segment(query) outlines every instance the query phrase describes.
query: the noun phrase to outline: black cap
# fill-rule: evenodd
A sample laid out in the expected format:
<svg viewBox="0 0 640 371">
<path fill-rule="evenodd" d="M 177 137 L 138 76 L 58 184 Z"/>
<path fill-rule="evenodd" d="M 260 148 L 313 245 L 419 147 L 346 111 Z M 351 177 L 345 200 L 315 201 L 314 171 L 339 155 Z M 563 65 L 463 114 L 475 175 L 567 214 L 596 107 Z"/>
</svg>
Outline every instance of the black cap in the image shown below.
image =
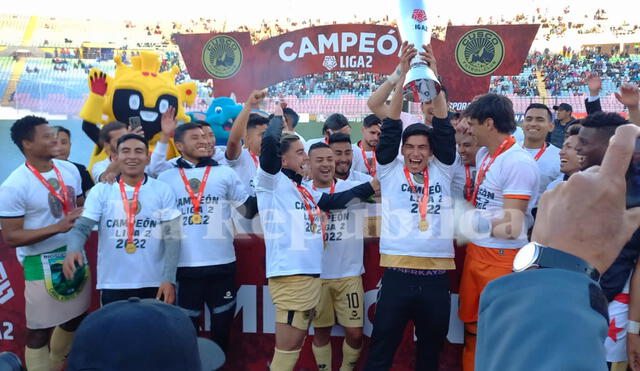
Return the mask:
<svg viewBox="0 0 640 371">
<path fill-rule="evenodd" d="M 553 109 L 557 111 L 558 110 L 562 110 L 572 112 L 572 106 L 566 103 L 561 103 L 561 104 L 553 106 Z"/>
<path fill-rule="evenodd" d="M 141 370 L 200 370 L 204 371 L 215 370 L 224 364 L 224 354 L 220 348 L 209 339 L 197 338 L 196 332 L 190 318 L 179 308 L 154 299 L 129 298 L 131 299 L 110 303 L 88 316 L 77 330 L 66 369 L 71 371 L 82 370 L 126 371 Z"/>
</svg>

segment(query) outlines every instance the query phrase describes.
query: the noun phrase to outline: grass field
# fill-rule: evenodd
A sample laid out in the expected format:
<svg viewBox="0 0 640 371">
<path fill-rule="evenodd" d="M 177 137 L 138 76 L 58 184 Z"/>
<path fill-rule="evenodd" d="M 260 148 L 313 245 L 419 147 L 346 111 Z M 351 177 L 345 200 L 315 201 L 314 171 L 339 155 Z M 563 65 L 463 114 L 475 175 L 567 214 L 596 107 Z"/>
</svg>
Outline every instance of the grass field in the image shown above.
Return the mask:
<svg viewBox="0 0 640 371">
<path fill-rule="evenodd" d="M 306 139 L 318 138 L 322 136 L 322 130 L 323 122 L 313 121 L 307 123 L 299 123 L 296 127 L 296 132 L 301 135 Z M 362 122 L 350 122 L 351 128 L 351 137 L 353 144 L 362 139 L 361 138 L 361 134 Z"/>
</svg>

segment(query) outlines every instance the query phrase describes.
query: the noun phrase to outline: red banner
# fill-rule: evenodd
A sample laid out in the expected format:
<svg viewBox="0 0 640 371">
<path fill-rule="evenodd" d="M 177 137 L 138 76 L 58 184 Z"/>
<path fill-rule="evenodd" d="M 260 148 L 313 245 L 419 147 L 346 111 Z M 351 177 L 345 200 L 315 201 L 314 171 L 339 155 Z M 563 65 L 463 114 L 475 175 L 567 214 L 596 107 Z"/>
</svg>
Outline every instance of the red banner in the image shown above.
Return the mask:
<svg viewBox="0 0 640 371">
<path fill-rule="evenodd" d="M 254 235 L 241 235 L 235 241 L 238 274 L 236 278 L 238 288 L 236 314 L 232 330 L 230 352 L 225 366 L 226 370 L 249 370 L 264 371 L 272 356 L 275 343 L 275 311 L 270 298 L 265 273 L 265 248 L 261 238 Z M 15 250 L 6 246 L 0 234 L 0 352 L 7 351 L 14 352 L 23 358 L 26 339 L 24 304 L 24 280 L 23 271 L 15 256 Z M 364 260 L 366 272 L 363 278 L 365 293 L 365 342 L 358 369 L 362 367 L 366 358 L 368 339 L 371 333 L 376 301 L 382 270 L 379 265 L 378 239 L 366 239 Z M 415 346 L 413 340 L 413 326 L 407 326 L 404 338 L 396 354 L 393 370 L 413 370 L 415 366 Z M 440 370 L 456 371 L 461 369 L 460 363 L 461 345 L 447 342 L 440 361 Z M 311 349 L 311 337 L 308 336 L 295 370 L 307 370 L 317 368 Z M 333 330 L 333 370 L 340 367 L 342 343 L 342 330 L 337 325 Z M 94 288 L 97 239 L 95 231 L 86 245 L 87 256 L 92 270 Z M 464 249 L 456 248 L 456 261 L 458 270 L 450 275 L 452 292 L 458 292 L 459 276 L 464 258 Z M 95 310 L 99 307 L 98 292 L 94 289 L 91 310 Z M 454 317 L 452 328 L 460 326 L 454 308 L 451 313 Z M 457 295 L 452 295 L 452 307 L 457 303 Z M 450 329 L 449 339 L 456 338 L 452 334 L 456 329 Z M 205 328 L 208 328 L 208 317 L 205 321 Z"/>
<path fill-rule="evenodd" d="M 261 89 L 283 81 L 302 76 L 334 71 L 355 71 L 388 74 L 397 66 L 401 41 L 396 27 L 365 24 L 343 24 L 314 27 L 298 30 L 252 44 L 249 32 L 210 34 L 177 34 L 174 38 L 180 49 L 191 77 L 197 79 L 214 79 L 215 96 L 228 96 L 234 92 L 242 101 L 254 89 Z M 432 44 L 438 63 L 438 70 L 453 102 L 469 102 L 474 96 L 488 92 L 491 75 L 518 75 L 521 70 L 539 25 L 483 25 L 479 26 L 448 26 L 445 41 L 432 39 Z"/>
</svg>

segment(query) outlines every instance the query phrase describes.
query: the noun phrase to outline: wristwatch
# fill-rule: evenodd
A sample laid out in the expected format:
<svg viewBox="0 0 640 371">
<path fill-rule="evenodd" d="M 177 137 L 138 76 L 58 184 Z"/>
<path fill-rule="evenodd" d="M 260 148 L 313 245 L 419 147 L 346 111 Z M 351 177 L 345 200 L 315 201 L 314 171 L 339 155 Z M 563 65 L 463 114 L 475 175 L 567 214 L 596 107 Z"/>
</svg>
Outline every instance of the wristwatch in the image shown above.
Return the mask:
<svg viewBox="0 0 640 371">
<path fill-rule="evenodd" d="M 598 281 L 600 277 L 600 273 L 592 265 L 580 258 L 571 254 L 546 246 L 534 242 L 530 242 L 522 247 L 515 256 L 513 264 L 513 272 L 521 272 L 531 268 L 555 268 L 568 270 L 583 273 L 593 280 Z"/>
</svg>

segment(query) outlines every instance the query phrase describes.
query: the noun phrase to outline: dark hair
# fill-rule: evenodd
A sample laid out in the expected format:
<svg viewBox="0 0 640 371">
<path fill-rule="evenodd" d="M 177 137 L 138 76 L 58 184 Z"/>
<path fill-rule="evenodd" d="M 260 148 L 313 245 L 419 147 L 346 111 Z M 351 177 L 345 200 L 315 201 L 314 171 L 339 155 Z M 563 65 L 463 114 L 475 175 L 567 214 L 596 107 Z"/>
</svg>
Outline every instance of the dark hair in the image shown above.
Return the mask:
<svg viewBox="0 0 640 371">
<path fill-rule="evenodd" d="M 297 135 L 289 134 L 285 134 L 281 137 L 280 142 L 280 153 L 283 154 L 289 151 L 291 144 L 296 141 L 299 141 L 300 139 Z"/>
<path fill-rule="evenodd" d="M 292 109 L 288 107 L 285 107 L 283 110 L 283 115 L 287 115 L 291 117 L 292 118 L 291 127 L 294 128 L 296 127 L 299 121 L 299 115 Z"/>
<path fill-rule="evenodd" d="M 309 157 L 313 151 L 320 148 L 327 148 L 331 149 L 331 147 L 325 143 L 323 142 L 317 142 L 310 146 L 308 153 Z"/>
<path fill-rule="evenodd" d="M 433 148 L 432 141 L 432 137 L 433 131 L 432 127 L 426 125 L 422 123 L 415 123 L 408 126 L 402 133 L 402 144 L 404 144 L 409 137 L 417 135 L 421 135 L 427 137 L 430 148 Z"/>
<path fill-rule="evenodd" d="M 177 142 L 183 143 L 184 137 L 187 131 L 195 129 L 201 129 L 203 125 L 197 122 L 189 122 L 191 123 L 187 123 L 177 126 L 174 133 L 174 141 Z"/>
<path fill-rule="evenodd" d="M 328 139 L 329 144 L 344 142 L 351 144 L 351 139 L 349 135 L 348 134 L 340 133 L 337 133 L 330 135 Z"/>
<path fill-rule="evenodd" d="M 33 142 L 34 136 L 35 127 L 44 124 L 48 124 L 48 122 L 45 118 L 31 115 L 28 115 L 14 122 L 10 130 L 11 134 L 11 138 L 13 142 L 17 145 L 21 152 L 23 151 L 22 141 L 27 140 Z"/>
<path fill-rule="evenodd" d="M 625 118 L 615 113 L 606 112 L 597 112 L 590 115 L 583 119 L 581 123 L 583 127 L 601 128 L 610 127 L 617 127 L 629 123 Z"/>
<path fill-rule="evenodd" d="M 374 125 L 380 125 L 383 123 L 382 122 L 375 114 L 371 114 L 367 116 L 366 116 L 363 121 L 363 126 L 364 128 L 368 128 Z"/>
<path fill-rule="evenodd" d="M 258 114 L 251 114 L 250 113 L 249 118 L 247 125 L 247 130 L 252 129 L 253 129 L 259 126 L 266 125 L 270 122 L 268 118 Z"/>
<path fill-rule="evenodd" d="M 579 123 L 574 123 L 576 124 L 572 124 L 567 128 L 566 135 L 568 137 L 576 135 L 578 135 L 581 128 L 581 124 Z"/>
<path fill-rule="evenodd" d="M 148 151 L 149 147 L 147 140 L 143 137 L 136 134 L 130 133 L 128 133 L 119 138 L 117 142 L 117 147 L 115 148 L 119 148 L 121 144 L 128 140 L 132 139 L 137 140 L 143 143 Z"/>
<path fill-rule="evenodd" d="M 71 140 L 71 132 L 67 128 L 57 125 L 59 126 L 53 126 L 53 128 L 56 132 L 56 135 L 60 133 L 60 132 L 64 132 Z"/>
<path fill-rule="evenodd" d="M 476 119 L 482 123 L 489 118 L 493 119 L 496 128 L 498 132 L 508 134 L 512 133 L 516 128 L 515 118 L 512 101 L 504 96 L 491 93 L 482 96 L 469 104 L 463 114 L 466 117 Z"/>
<path fill-rule="evenodd" d="M 117 121 L 113 121 L 105 125 L 101 128 L 99 138 L 100 136 L 100 141 L 103 143 L 109 143 L 111 139 L 111 132 L 118 130 L 125 129 L 127 129 L 127 125 L 121 122 Z"/>
<path fill-rule="evenodd" d="M 550 121 L 551 121 L 553 117 L 551 111 L 547 105 L 540 103 L 532 103 L 526 108 L 525 113 L 525 117 L 527 112 L 531 109 L 542 109 L 546 110 Z"/>
<path fill-rule="evenodd" d="M 334 113 L 329 116 L 325 121 L 324 127 L 323 128 L 323 132 L 329 129 L 334 130 L 338 130 L 344 127 L 349 125 L 348 119 L 343 115 L 339 113 Z"/>
<path fill-rule="evenodd" d="M 202 127 L 206 126 L 210 126 L 208 122 L 201 120 L 197 120 L 190 122 L 193 123 L 201 125 Z"/>
</svg>

